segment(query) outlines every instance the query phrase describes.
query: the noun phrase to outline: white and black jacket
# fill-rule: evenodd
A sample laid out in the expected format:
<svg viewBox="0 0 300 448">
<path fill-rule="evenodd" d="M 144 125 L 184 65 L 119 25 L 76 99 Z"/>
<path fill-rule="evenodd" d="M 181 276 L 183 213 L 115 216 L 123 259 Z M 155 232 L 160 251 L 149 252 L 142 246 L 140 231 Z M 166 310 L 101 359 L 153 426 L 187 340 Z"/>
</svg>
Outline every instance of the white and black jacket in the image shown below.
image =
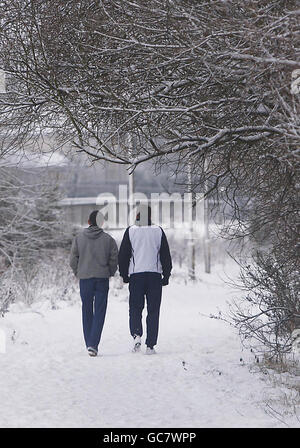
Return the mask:
<svg viewBox="0 0 300 448">
<path fill-rule="evenodd" d="M 156 225 L 148 225 L 144 226 L 134 225 L 127 228 L 124 234 L 119 253 L 119 266 L 120 274 L 124 281 L 128 281 L 129 276 L 135 273 L 148 272 L 154 272 L 161 273 L 167 283 L 171 273 L 172 267 L 172 262 L 168 242 L 165 234 L 162 228 Z"/>
</svg>

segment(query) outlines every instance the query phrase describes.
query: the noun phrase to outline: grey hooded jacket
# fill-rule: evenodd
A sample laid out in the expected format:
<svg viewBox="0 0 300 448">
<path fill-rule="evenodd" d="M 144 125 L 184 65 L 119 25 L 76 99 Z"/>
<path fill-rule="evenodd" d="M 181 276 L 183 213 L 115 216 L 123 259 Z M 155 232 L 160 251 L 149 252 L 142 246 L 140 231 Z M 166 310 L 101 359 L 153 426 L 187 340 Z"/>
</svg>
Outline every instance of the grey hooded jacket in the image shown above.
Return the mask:
<svg viewBox="0 0 300 448">
<path fill-rule="evenodd" d="M 70 259 L 70 265 L 74 273 L 78 279 L 99 278 L 107 278 L 114 275 L 117 269 L 118 259 L 118 248 L 114 239 L 107 233 L 97 226 L 91 226 L 86 228 L 75 237 L 72 244 Z"/>
</svg>

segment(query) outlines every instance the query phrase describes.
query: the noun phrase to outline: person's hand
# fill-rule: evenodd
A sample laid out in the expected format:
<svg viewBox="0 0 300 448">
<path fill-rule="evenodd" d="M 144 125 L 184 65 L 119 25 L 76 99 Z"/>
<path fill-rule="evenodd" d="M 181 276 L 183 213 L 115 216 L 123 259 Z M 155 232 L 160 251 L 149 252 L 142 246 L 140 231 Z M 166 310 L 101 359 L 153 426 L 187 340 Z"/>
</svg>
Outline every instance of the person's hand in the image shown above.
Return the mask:
<svg viewBox="0 0 300 448">
<path fill-rule="evenodd" d="M 162 286 L 165 286 L 169 284 L 169 279 L 170 278 L 164 277 L 162 279 Z"/>
<path fill-rule="evenodd" d="M 123 282 L 125 283 L 129 283 L 129 277 L 123 277 Z"/>
</svg>

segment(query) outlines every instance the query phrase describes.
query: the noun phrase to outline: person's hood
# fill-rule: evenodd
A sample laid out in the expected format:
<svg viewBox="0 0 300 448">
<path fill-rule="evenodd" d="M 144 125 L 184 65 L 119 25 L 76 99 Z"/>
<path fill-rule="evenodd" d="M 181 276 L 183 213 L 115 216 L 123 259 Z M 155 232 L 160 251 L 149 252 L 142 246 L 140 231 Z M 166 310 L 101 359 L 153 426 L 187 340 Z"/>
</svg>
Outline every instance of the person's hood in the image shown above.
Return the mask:
<svg viewBox="0 0 300 448">
<path fill-rule="evenodd" d="M 84 235 L 91 239 L 96 239 L 100 237 L 103 233 L 103 229 L 102 229 L 97 226 L 91 226 L 83 230 Z"/>
</svg>

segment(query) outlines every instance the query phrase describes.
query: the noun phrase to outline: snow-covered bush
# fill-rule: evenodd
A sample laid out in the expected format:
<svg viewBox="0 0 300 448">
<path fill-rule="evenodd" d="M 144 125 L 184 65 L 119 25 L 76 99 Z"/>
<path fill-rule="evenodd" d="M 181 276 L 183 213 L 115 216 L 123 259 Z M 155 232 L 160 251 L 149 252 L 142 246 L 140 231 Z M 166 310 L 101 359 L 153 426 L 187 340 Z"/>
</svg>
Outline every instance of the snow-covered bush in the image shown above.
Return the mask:
<svg viewBox="0 0 300 448">
<path fill-rule="evenodd" d="M 7 312 L 11 303 L 18 302 L 22 302 L 29 306 L 36 302 L 48 301 L 50 306 L 54 309 L 58 306 L 61 301 L 72 302 L 78 293 L 78 284 L 69 266 L 69 255 L 68 251 L 61 249 L 54 252 L 49 252 L 48 257 L 43 257 L 34 266 L 26 265 L 13 266 L 7 270 L 0 278 L 0 311 L 3 313 Z"/>
<path fill-rule="evenodd" d="M 281 252 L 274 251 L 265 253 L 261 251 L 257 251 L 253 258 L 254 263 L 241 266 L 241 272 L 242 288 L 247 292 L 239 304 L 235 303 L 231 311 L 232 320 L 239 329 L 242 340 L 245 344 L 254 345 L 270 357 L 280 358 L 283 354 L 290 352 L 292 347 L 292 333 L 296 328 L 300 328 L 300 307 L 299 292 L 300 288 L 299 273 L 297 266 L 297 260 L 289 258 L 289 263 Z"/>
<path fill-rule="evenodd" d="M 67 247 L 70 242 L 72 231 L 64 222 L 63 211 L 57 206 L 57 202 L 61 198 L 62 192 L 59 188 L 59 179 L 51 177 L 46 169 L 39 174 L 35 173 L 29 180 L 26 176 L 27 172 L 18 166 L 6 167 L 3 164 L 0 168 L 0 298 L 0 312 L 5 312 L 12 301 L 19 300 L 29 304 L 35 301 L 38 289 L 37 284 L 43 276 L 47 279 L 47 272 L 43 273 L 43 269 L 48 271 L 49 280 L 55 266 L 53 261 L 57 254 L 57 249 Z M 59 269 L 54 284 L 60 284 Z M 58 263 L 57 268 L 63 263 Z"/>
</svg>

